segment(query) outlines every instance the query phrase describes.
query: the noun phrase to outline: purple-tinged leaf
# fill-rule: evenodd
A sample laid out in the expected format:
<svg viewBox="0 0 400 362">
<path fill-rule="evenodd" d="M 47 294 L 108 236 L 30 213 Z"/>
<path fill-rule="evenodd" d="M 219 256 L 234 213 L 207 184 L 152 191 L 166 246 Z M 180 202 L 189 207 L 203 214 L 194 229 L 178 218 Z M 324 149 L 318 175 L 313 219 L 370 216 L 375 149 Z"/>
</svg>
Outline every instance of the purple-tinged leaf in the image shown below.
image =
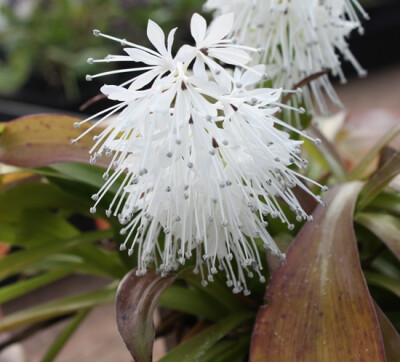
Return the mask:
<svg viewBox="0 0 400 362">
<path fill-rule="evenodd" d="M 346 119 L 343 125 L 335 137 L 335 144 L 342 157 L 346 160 L 346 164 L 349 170 L 353 172 L 352 177 L 363 177 L 377 170 L 379 159 L 378 154 L 383 147 L 389 144 L 396 150 L 400 150 L 400 138 L 399 134 L 400 114 L 384 109 L 368 109 L 368 110 L 349 114 Z M 355 172 L 353 171 L 356 167 L 359 169 Z"/>
<path fill-rule="evenodd" d="M 145 276 L 136 276 L 136 268 L 124 277 L 119 286 L 116 299 L 116 313 L 118 329 L 121 336 L 127 348 L 130 352 L 136 362 L 151 362 L 155 332 L 153 322 L 153 316 L 158 300 L 163 292 L 176 280 L 174 276 L 161 277 L 150 269 Z"/>
<path fill-rule="evenodd" d="M 260 308 L 253 333 L 250 361 L 255 362 L 268 360 L 270 362 L 293 361 L 299 362 L 320 361 L 367 361 L 376 362 L 385 361 L 384 347 L 376 313 L 362 273 L 353 226 L 353 215 L 355 202 L 362 185 L 358 183 L 348 183 L 333 189 L 327 197 L 327 209 L 320 206 L 314 212 L 314 222 L 306 224 L 298 235 L 288 251 L 286 260 L 275 272 L 265 298 L 270 302 L 267 306 Z"/>
<path fill-rule="evenodd" d="M 385 348 L 386 358 L 386 362 L 396 362 L 400 361 L 400 335 L 392 324 L 377 304 L 375 302 L 375 307 L 377 314 L 378 319 L 380 326 Z"/>
<path fill-rule="evenodd" d="M 74 162 L 89 163 L 89 151 L 93 145 L 93 137 L 95 134 L 91 132 L 80 140 L 75 145 L 71 145 L 70 141 L 76 138 L 91 126 L 83 123 L 79 129 L 74 128 L 75 123 L 81 121 L 80 119 L 68 116 L 52 114 L 41 114 L 39 115 L 27 116 L 5 123 L 1 123 L 0 142 L 0 162 L 15 166 L 26 167 L 37 167 L 62 162 Z M 105 167 L 108 163 L 105 157 L 97 160 L 97 165 Z"/>
</svg>

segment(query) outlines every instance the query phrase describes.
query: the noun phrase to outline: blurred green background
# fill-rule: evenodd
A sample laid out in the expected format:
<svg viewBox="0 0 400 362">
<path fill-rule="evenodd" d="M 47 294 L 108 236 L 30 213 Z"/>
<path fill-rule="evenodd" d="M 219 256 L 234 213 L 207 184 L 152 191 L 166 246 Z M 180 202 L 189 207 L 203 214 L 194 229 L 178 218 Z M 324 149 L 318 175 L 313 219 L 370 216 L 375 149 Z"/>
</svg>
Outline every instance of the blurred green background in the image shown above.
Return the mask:
<svg viewBox="0 0 400 362">
<path fill-rule="evenodd" d="M 147 19 L 151 18 L 167 30 L 179 26 L 176 41 L 191 41 L 188 30 L 189 20 L 193 12 L 201 12 L 204 1 L 199 0 L 58 0 L 0 0 L 0 98 L 59 109 L 76 113 L 80 105 L 98 93 L 98 89 L 103 83 L 103 79 L 88 84 L 85 80 L 85 74 L 105 70 L 104 67 L 88 66 L 87 57 L 102 58 L 108 54 L 119 54 L 123 51 L 118 43 L 93 36 L 91 31 L 95 28 L 112 35 L 148 45 L 145 32 Z M 396 0 L 359 0 L 371 15 L 371 20 L 365 22 L 366 33 L 362 37 L 356 34 L 352 38 L 351 47 L 361 64 L 368 69 L 398 61 L 400 57 L 397 36 L 400 32 L 400 2 Z M 12 119 L 19 115 L 17 110 L 7 110 L 0 106 L 0 120 Z M 351 66 L 344 65 L 346 74 L 352 74 Z M 116 80 L 107 78 L 106 82 L 112 82 Z M 106 69 L 111 69 L 113 65 L 107 65 Z"/>
</svg>

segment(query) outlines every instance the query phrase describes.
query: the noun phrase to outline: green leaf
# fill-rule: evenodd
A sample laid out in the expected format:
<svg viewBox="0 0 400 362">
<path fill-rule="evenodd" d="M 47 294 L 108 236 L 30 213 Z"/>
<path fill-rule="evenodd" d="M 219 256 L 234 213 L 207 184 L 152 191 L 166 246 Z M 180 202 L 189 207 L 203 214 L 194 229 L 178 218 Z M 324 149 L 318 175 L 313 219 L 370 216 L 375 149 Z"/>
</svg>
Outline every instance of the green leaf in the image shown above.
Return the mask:
<svg viewBox="0 0 400 362">
<path fill-rule="evenodd" d="M 372 202 L 379 194 L 390 182 L 400 171 L 400 152 L 397 152 L 374 174 L 364 187 L 361 193 L 357 206 L 356 211 L 359 212 Z"/>
<path fill-rule="evenodd" d="M 198 288 L 204 293 L 208 294 L 209 296 L 213 298 L 226 308 L 227 311 L 236 312 L 247 310 L 244 306 L 235 296 L 229 288 L 224 284 L 216 277 L 214 282 L 209 283 L 205 289 L 201 283 L 201 279 L 198 275 L 194 274 L 192 269 L 188 268 L 180 274 L 180 277 Z"/>
<path fill-rule="evenodd" d="M 286 260 L 274 273 L 265 297 L 269 302 L 267 306 L 260 308 L 253 333 L 250 358 L 251 362 L 265 361 L 267 355 L 269 362 L 294 361 L 345 361 L 350 360 L 385 361 L 382 339 L 373 303 L 368 291 L 360 265 L 356 239 L 354 234 L 353 223 L 354 206 L 362 184 L 357 182 L 343 184 L 332 189 L 326 197 L 327 207 L 318 206 L 313 214 L 314 222 L 306 224 L 297 236 L 288 250 Z"/>
<path fill-rule="evenodd" d="M 103 176 L 105 170 L 102 168 L 94 166 L 75 163 L 63 163 L 61 164 L 57 164 L 50 166 L 51 169 L 56 171 L 60 174 L 69 178 L 70 179 L 77 181 L 93 186 L 97 189 L 101 188 L 105 182 L 102 176 Z M 118 190 L 121 185 L 121 177 L 113 182 L 113 184 L 108 191 L 110 193 L 115 194 Z"/>
<path fill-rule="evenodd" d="M 382 240 L 398 259 L 400 261 L 400 219 L 390 215 L 371 213 L 361 213 L 356 216 L 356 221 L 361 224 L 368 229 Z"/>
<path fill-rule="evenodd" d="M 391 292 L 400 298 L 400 282 L 399 280 L 395 280 L 386 276 L 370 272 L 364 272 L 366 280 L 367 280 L 368 284 L 385 289 Z"/>
<path fill-rule="evenodd" d="M 68 238 L 79 235 L 79 231 L 62 217 L 61 216 L 47 210 L 41 209 L 22 209 L 19 213 L 16 225 L 16 230 L 15 239 L 11 241 L 13 245 L 17 245 L 26 248 L 37 246 L 45 242 Z M 10 240 L 2 239 L 7 242 Z"/>
<path fill-rule="evenodd" d="M 74 124 L 81 121 L 80 119 L 64 115 L 48 114 L 39 114 L 41 115 L 26 116 L 6 123 L 0 138 L 0 162 L 15 166 L 26 167 L 35 167 L 48 165 L 60 162 L 76 162 L 89 163 L 89 151 L 93 146 L 93 137 L 94 133 L 90 132 L 87 136 L 82 139 L 75 145 L 71 145 L 70 139 L 75 139 L 81 134 L 90 128 L 90 124 L 83 124 L 80 129 L 75 129 Z M 104 156 L 98 160 L 98 164 L 104 166 L 108 166 L 108 161 Z"/>
<path fill-rule="evenodd" d="M 250 339 L 250 335 L 244 336 L 238 339 L 227 339 L 217 343 L 211 348 L 204 353 L 201 357 L 201 361 L 208 362 L 223 362 L 227 361 L 234 362 L 243 362 L 245 359 L 249 352 Z"/>
<path fill-rule="evenodd" d="M 101 275 L 117 279 L 121 279 L 126 273 L 128 271 L 119 258 L 117 252 L 109 252 L 101 250 L 97 246 L 93 245 L 80 245 L 79 247 L 69 250 L 69 254 L 70 253 L 77 255 L 81 258 L 83 263 L 85 266 L 89 265 L 93 267 L 97 275 Z"/>
<path fill-rule="evenodd" d="M 216 343 L 233 330 L 242 325 L 251 322 L 254 317 L 254 313 L 240 313 L 231 315 L 221 320 L 217 323 L 198 334 L 189 340 L 181 344 L 175 348 L 160 360 L 160 362 L 175 362 L 177 361 L 188 362 L 200 360 L 203 354 L 208 350 Z"/>
<path fill-rule="evenodd" d="M 159 300 L 159 306 L 206 318 L 211 321 L 216 321 L 227 315 L 227 310 L 223 307 L 214 299 L 205 294 L 199 292 L 199 291 L 185 287 L 171 285 L 161 296 Z"/>
<path fill-rule="evenodd" d="M 66 315 L 105 304 L 109 304 L 113 302 L 115 297 L 116 289 L 115 285 L 111 285 L 104 289 L 90 293 L 73 296 L 57 300 L 39 305 L 32 308 L 26 309 L 0 319 L 0 332 L 9 331 L 19 327 L 43 321 L 58 316 Z"/>
<path fill-rule="evenodd" d="M 237 346 L 237 341 L 232 339 L 227 339 L 221 341 L 217 343 L 206 351 L 202 356 L 201 359 L 204 362 L 215 362 L 219 356 L 224 355 L 227 351 L 231 351 L 233 349 Z"/>
<path fill-rule="evenodd" d="M 385 257 L 378 257 L 373 261 L 371 265 L 375 271 L 376 271 L 391 278 L 398 280 L 400 280 L 400 269 Z"/>
<path fill-rule="evenodd" d="M 68 325 L 59 335 L 53 343 L 41 361 L 42 362 L 52 362 L 57 356 L 73 334 L 76 330 L 86 318 L 91 310 L 87 309 L 76 314 Z"/>
<path fill-rule="evenodd" d="M 95 201 L 92 201 L 92 197 L 94 194 L 98 194 L 100 187 L 93 186 L 83 182 L 75 180 L 71 180 L 66 178 L 61 175 L 63 177 L 46 177 L 50 182 L 58 187 L 63 190 L 68 190 L 70 194 L 79 199 L 79 200 L 83 200 L 89 203 L 86 212 L 90 211 L 90 207 L 94 205 Z M 111 192 L 107 192 L 102 199 L 96 206 L 96 213 L 89 215 L 92 217 L 96 217 L 105 218 L 106 214 L 105 212 L 108 208 L 114 198 L 114 194 Z M 104 181 L 100 175 L 95 181 L 100 183 Z M 116 218 L 113 216 L 109 218 L 110 222 Z M 120 225 L 118 221 L 116 223 Z"/>
<path fill-rule="evenodd" d="M 0 235 L 2 240 L 11 244 L 29 248 L 50 242 L 54 244 L 63 244 L 69 238 L 78 235 L 79 231 L 68 222 L 62 215 L 51 212 L 46 209 L 57 209 L 77 211 L 88 213 L 90 204 L 85 203 L 68 195 L 52 184 L 33 183 L 21 185 L 6 191 L 0 198 Z M 92 245 L 79 245 L 69 251 L 84 259 L 85 263 L 89 263 L 96 267 L 99 274 L 120 278 L 126 273 L 126 269 L 122 264 L 116 253 L 107 253 Z"/>
<path fill-rule="evenodd" d="M 0 288 L 0 305 L 15 298 L 30 292 L 39 288 L 43 286 L 47 285 L 68 275 L 74 272 L 76 268 L 75 264 L 74 266 L 64 267 L 54 271 L 35 277 L 25 280 L 17 282 L 13 284 L 7 285 Z"/>
<path fill-rule="evenodd" d="M 90 205 L 86 200 L 81 200 L 77 199 L 53 185 L 42 183 L 28 183 L 19 185 L 8 190 L 0 195 L 0 213 L 6 214 L 12 211 L 30 208 L 58 208 L 76 211 L 79 211 L 87 213 Z"/>
<path fill-rule="evenodd" d="M 399 193 L 383 191 L 368 205 L 372 208 L 378 208 L 384 210 L 385 212 L 389 212 L 394 214 L 398 216 L 400 216 L 400 195 Z"/>
<path fill-rule="evenodd" d="M 71 248 L 87 243 L 95 242 L 95 241 L 110 237 L 112 236 L 112 230 L 107 230 L 105 231 L 97 231 L 89 232 L 67 239 L 61 243 L 47 242 L 29 249 L 29 250 L 20 251 L 13 253 L 2 259 L 0 259 L 0 280 L 21 270 L 25 267 L 39 260 L 51 255 L 62 252 Z"/>
</svg>

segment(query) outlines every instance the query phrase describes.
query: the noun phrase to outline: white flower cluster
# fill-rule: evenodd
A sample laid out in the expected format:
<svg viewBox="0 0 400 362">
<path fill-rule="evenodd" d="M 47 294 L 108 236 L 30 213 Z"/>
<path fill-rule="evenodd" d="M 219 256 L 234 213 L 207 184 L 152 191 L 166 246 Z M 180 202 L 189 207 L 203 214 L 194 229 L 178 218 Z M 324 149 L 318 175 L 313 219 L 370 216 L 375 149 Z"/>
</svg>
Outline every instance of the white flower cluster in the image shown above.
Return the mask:
<svg viewBox="0 0 400 362">
<path fill-rule="evenodd" d="M 345 78 L 342 71 L 340 57 L 351 63 L 360 75 L 364 75 L 365 71 L 359 64 L 348 47 L 346 38 L 355 28 L 362 32 L 361 24 L 356 12 L 355 7 L 366 19 L 368 16 L 356 0 L 233 0 L 229 1 L 219 0 L 208 0 L 205 5 L 206 10 L 216 10 L 217 15 L 234 12 L 235 16 L 233 34 L 240 43 L 262 49 L 263 53 L 253 58 L 254 64 L 265 63 L 267 66 L 266 71 L 275 88 L 283 87 L 287 89 L 291 89 L 304 79 L 319 72 L 328 71 L 345 83 Z M 341 103 L 332 86 L 327 75 L 325 75 L 312 82 L 309 86 L 303 88 L 303 94 L 293 98 L 295 107 L 302 102 L 311 114 L 314 110 L 313 97 L 318 110 L 324 114 L 329 113 L 325 95 L 334 103 L 341 107 Z"/>
<path fill-rule="evenodd" d="M 246 284 L 246 275 L 251 277 L 255 271 L 263 281 L 260 271 L 261 263 L 257 245 L 263 245 L 277 255 L 282 255 L 266 230 L 266 217 L 279 218 L 292 228 L 277 199 L 284 201 L 296 215 L 298 220 L 310 219 L 297 200 L 292 189 L 297 186 L 308 192 L 302 181 L 303 177 L 294 169 L 305 167 L 306 161 L 301 158 L 300 141 L 290 139 L 288 133 L 277 129 L 276 125 L 291 128 L 273 116 L 279 111 L 281 90 L 253 88 L 265 77 L 263 65 L 247 66 L 251 59 L 249 53 L 258 51 L 238 45 L 226 38 L 233 26 L 233 14 L 222 15 L 208 27 L 203 17 L 194 13 L 191 22 L 191 31 L 196 46 L 183 45 L 174 57 L 171 52 L 175 29 L 170 32 L 166 40 L 163 31 L 153 22 L 149 20 L 147 34 L 156 51 L 105 35 L 96 30 L 94 34 L 122 42 L 128 55 L 110 56 L 101 60 L 89 59 L 89 63 L 115 61 L 144 63 L 143 67 L 119 70 L 110 73 L 143 71 L 120 86 L 104 85 L 101 92 L 120 103 L 80 123 L 98 119 L 90 129 L 107 120 L 109 125 L 95 138 L 96 143 L 92 150 L 92 161 L 104 154 L 111 157 L 110 165 L 104 177 L 107 181 L 98 193 L 92 196 L 95 203 L 91 211 L 95 212 L 98 204 L 116 179 L 124 175 L 122 185 L 107 211 L 107 216 L 116 215 L 124 226 L 120 233 L 127 235 L 121 249 L 128 249 L 131 256 L 136 247 L 138 258 L 138 275 L 145 274 L 148 264 L 154 263 L 159 272 L 164 275 L 193 257 L 197 271 L 202 274 L 204 286 L 219 269 L 225 271 L 228 285 L 236 292 L 249 293 Z M 223 68 L 219 61 L 234 66 L 234 71 Z M 89 80 L 108 73 L 87 76 Z"/>
</svg>

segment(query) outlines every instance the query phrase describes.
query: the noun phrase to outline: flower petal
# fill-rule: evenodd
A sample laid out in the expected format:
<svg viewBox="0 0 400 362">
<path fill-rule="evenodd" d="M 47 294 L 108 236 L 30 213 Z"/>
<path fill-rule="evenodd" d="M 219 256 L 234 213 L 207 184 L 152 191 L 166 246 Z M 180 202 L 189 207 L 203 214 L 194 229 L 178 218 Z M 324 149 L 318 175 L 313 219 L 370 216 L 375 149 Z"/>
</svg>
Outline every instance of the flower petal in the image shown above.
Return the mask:
<svg viewBox="0 0 400 362">
<path fill-rule="evenodd" d="M 157 57 L 142 50 L 133 48 L 124 48 L 124 51 L 131 57 L 133 61 L 137 62 L 141 62 L 150 65 L 158 65 L 161 63 L 161 59 Z"/>
<path fill-rule="evenodd" d="M 196 41 L 196 45 L 202 43 L 205 37 L 207 26 L 206 20 L 200 15 L 196 13 L 192 15 L 191 22 L 191 33 L 195 41 Z"/>
<path fill-rule="evenodd" d="M 232 48 L 211 48 L 208 53 L 210 57 L 216 58 L 225 63 L 230 64 L 237 65 L 241 66 L 247 64 L 251 59 L 247 52 L 244 51 L 240 49 Z"/>
<path fill-rule="evenodd" d="M 129 87 L 130 90 L 138 90 L 142 88 L 151 82 L 156 76 L 160 74 L 159 68 L 155 68 L 138 76 L 135 80 Z"/>
<path fill-rule="evenodd" d="M 194 47 L 187 45 L 183 45 L 178 51 L 177 56 L 176 54 L 175 60 L 176 60 L 183 63 L 190 62 L 191 62 L 196 55 L 196 50 Z"/>
<path fill-rule="evenodd" d="M 251 68 L 244 72 L 243 76 L 242 74 L 241 82 L 244 87 L 258 83 L 261 79 L 263 75 L 265 72 L 265 66 L 261 64 Z"/>
<path fill-rule="evenodd" d="M 210 25 L 208 30 L 207 35 L 204 41 L 207 44 L 212 44 L 217 42 L 221 40 L 228 35 L 231 31 L 233 26 L 234 18 L 234 13 L 229 13 L 220 16 L 213 21 Z"/>
<path fill-rule="evenodd" d="M 167 50 L 170 55 L 172 51 L 172 49 L 174 38 L 175 33 L 177 29 L 176 27 L 169 32 L 167 43 Z"/>
<path fill-rule="evenodd" d="M 165 56 L 169 54 L 168 53 L 165 44 L 165 35 L 163 31 L 158 24 L 149 19 L 147 29 L 147 34 L 148 38 L 161 55 Z"/>
<path fill-rule="evenodd" d="M 207 73 L 205 68 L 205 64 L 203 60 L 201 58 L 197 57 L 193 66 L 193 72 L 195 76 L 201 79 L 208 79 Z"/>
<path fill-rule="evenodd" d="M 110 85 L 105 85 L 101 87 L 101 92 L 105 95 L 110 99 L 112 100 L 125 101 L 129 101 L 135 99 L 137 95 L 135 93 L 137 92 L 134 92 L 130 91 L 125 88 L 120 86 Z"/>
</svg>

